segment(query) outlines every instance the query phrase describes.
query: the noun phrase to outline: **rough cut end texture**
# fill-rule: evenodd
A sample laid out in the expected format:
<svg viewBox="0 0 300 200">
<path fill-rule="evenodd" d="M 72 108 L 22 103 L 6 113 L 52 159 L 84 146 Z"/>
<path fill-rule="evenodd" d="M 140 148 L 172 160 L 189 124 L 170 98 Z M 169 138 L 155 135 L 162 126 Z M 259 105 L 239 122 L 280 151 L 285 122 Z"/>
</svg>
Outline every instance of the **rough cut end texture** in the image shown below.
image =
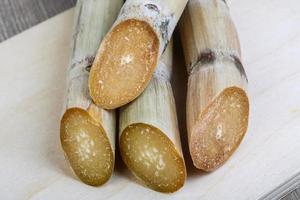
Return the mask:
<svg viewBox="0 0 300 200">
<path fill-rule="evenodd" d="M 167 193 L 174 192 L 180 189 L 184 184 L 186 176 L 185 166 L 183 158 L 176 149 L 173 143 L 158 129 L 149 125 L 141 123 L 133 124 L 127 127 L 123 132 L 120 139 L 120 149 L 123 160 L 136 177 L 149 187 L 154 190 Z"/>
<path fill-rule="evenodd" d="M 236 87 L 231 87 L 224 90 L 220 94 L 202 113 L 197 124 L 192 129 L 190 141 L 190 149 L 193 162 L 196 167 L 205 171 L 212 171 L 216 169 L 226 162 L 237 148 L 242 140 L 246 132 L 248 124 L 249 106 L 248 98 L 244 90 Z"/>
<path fill-rule="evenodd" d="M 114 156 L 112 148 L 104 130 L 101 125 L 94 120 L 86 111 L 78 108 L 71 108 L 66 111 L 62 119 L 60 133 L 61 143 L 67 159 L 69 162 L 75 174 L 86 184 L 94 186 L 98 186 L 103 184 L 108 181 L 112 174 L 114 166 Z"/>
<path fill-rule="evenodd" d="M 159 40 L 156 34 L 148 23 L 140 20 L 131 19 L 122 22 L 115 26 L 104 39 L 101 45 L 91 70 L 89 81 L 90 94 L 96 104 L 107 109 L 113 109 L 126 104 L 133 100 L 141 94 L 150 80 L 157 64 L 159 49 Z"/>
</svg>

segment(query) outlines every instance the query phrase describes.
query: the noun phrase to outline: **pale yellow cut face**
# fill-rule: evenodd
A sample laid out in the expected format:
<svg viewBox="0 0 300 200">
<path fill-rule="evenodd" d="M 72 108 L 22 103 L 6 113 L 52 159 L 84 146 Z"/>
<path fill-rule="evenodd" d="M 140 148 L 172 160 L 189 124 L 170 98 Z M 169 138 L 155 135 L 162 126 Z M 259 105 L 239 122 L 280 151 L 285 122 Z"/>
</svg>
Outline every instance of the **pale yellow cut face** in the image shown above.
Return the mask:
<svg viewBox="0 0 300 200">
<path fill-rule="evenodd" d="M 175 148 L 174 144 L 158 129 L 152 126 L 145 124 L 139 123 L 128 126 L 123 132 L 120 139 L 120 149 L 123 160 L 136 177 L 152 189 L 161 192 L 175 192 L 183 186 L 186 178 L 185 166 L 183 158 Z"/>
<path fill-rule="evenodd" d="M 200 169 L 207 171 L 212 171 L 224 164 L 238 147 L 242 140 L 247 130 L 249 113 L 249 104 L 247 94 L 241 89 L 236 87 L 232 87 L 224 90 L 203 112 L 198 123 L 193 127 L 190 140 L 190 149 L 192 158 L 195 166 Z"/>
<path fill-rule="evenodd" d="M 96 104 L 107 109 L 113 109 L 128 103 L 141 94 L 150 80 L 157 64 L 159 48 L 159 41 L 156 34 L 147 22 L 131 19 L 120 23 L 105 37 L 101 45 L 91 70 L 89 81 L 90 94 Z"/>
<path fill-rule="evenodd" d="M 66 156 L 73 170 L 78 177 L 85 183 L 89 185 L 98 186 L 103 184 L 108 181 L 112 174 L 114 165 L 114 155 L 109 141 L 103 128 L 84 110 L 76 108 L 68 109 L 62 118 L 61 125 L 60 135 L 61 139 L 61 143 Z"/>
</svg>

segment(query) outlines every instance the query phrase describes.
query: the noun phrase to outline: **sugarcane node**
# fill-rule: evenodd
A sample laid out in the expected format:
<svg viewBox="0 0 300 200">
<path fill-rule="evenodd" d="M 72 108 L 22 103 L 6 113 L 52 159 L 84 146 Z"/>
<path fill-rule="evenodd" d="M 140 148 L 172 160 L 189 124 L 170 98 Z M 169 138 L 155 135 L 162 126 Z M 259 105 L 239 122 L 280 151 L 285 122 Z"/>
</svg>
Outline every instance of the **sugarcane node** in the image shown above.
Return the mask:
<svg viewBox="0 0 300 200">
<path fill-rule="evenodd" d="M 235 65 L 239 71 L 240 73 L 246 80 L 248 83 L 248 78 L 242 63 L 240 59 L 236 56 L 234 55 L 230 55 L 233 60 Z"/>
<path fill-rule="evenodd" d="M 163 20 L 160 26 L 160 28 L 163 40 L 166 41 L 168 41 L 168 34 L 169 36 L 168 31 L 168 27 L 170 20 L 167 18 L 165 18 L 164 21 Z M 166 43 L 167 45 L 167 42 Z"/>
<path fill-rule="evenodd" d="M 216 56 L 215 52 L 209 49 L 207 50 L 206 50 L 200 53 L 200 54 L 197 60 L 197 63 L 201 63 L 201 65 L 210 64 L 211 64 L 216 60 Z"/>
<path fill-rule="evenodd" d="M 158 13 L 160 13 L 160 10 L 157 5 L 153 4 L 145 4 L 144 6 L 150 10 L 152 10 Z"/>
</svg>

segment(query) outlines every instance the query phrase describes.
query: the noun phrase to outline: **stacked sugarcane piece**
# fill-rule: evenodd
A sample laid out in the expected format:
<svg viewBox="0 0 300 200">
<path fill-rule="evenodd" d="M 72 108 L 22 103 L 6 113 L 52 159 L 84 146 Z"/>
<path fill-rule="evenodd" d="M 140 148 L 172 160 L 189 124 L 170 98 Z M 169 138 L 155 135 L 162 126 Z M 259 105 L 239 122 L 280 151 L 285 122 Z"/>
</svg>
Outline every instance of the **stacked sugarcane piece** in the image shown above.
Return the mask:
<svg viewBox="0 0 300 200">
<path fill-rule="evenodd" d="M 124 5 L 115 23 L 110 31 L 103 40 L 100 47 L 96 58 L 91 70 L 89 81 L 90 95 L 96 103 L 104 108 L 111 109 L 119 107 L 132 101 L 142 93 L 151 79 L 157 65 L 160 56 L 164 50 L 171 37 L 177 23 L 185 7 L 187 0 L 176 0 L 176 3 L 172 0 L 127 0 Z"/>
<path fill-rule="evenodd" d="M 94 186 L 101 185 L 107 181 L 111 176 L 114 166 L 115 137 L 116 123 L 114 111 L 107 111 L 94 104 L 89 95 L 88 86 L 88 80 L 90 67 L 93 62 L 96 52 L 102 39 L 113 23 L 122 5 L 123 0 L 78 0 L 75 13 L 75 23 L 71 58 L 68 73 L 68 78 L 67 95 L 60 130 L 61 143 L 67 159 L 76 175 L 85 183 Z"/>
<path fill-rule="evenodd" d="M 78 0 L 76 8 L 75 32 L 73 39 L 72 54 L 69 72 L 66 104 L 61 123 L 61 143 L 67 159 L 76 175 L 86 184 L 97 186 L 106 183 L 113 172 L 115 155 L 116 121 L 114 109 L 119 107 L 119 145 L 122 158 L 127 166 L 141 183 L 154 190 L 161 192 L 175 192 L 183 186 L 186 178 L 186 169 L 181 144 L 174 98 L 171 85 L 173 47 L 171 39 L 174 30 L 183 12 L 180 24 L 181 38 L 189 75 L 187 105 L 187 125 L 190 151 L 195 167 L 207 171 L 212 171 L 224 163 L 237 148 L 247 130 L 249 110 L 249 105 L 246 92 L 247 80 L 240 58 L 240 50 L 238 38 L 225 1 L 215 0 L 155 0 L 127 0 L 122 7 L 123 0 Z"/>
<path fill-rule="evenodd" d="M 120 149 L 123 160 L 132 172 L 146 185 L 155 190 L 162 192 L 174 192 L 183 186 L 186 177 L 185 166 L 181 148 L 180 136 L 177 123 L 177 119 L 175 103 L 170 81 L 172 66 L 172 43 L 170 43 L 160 60 L 152 79 L 146 89 L 140 97 L 120 110 Z"/>
<path fill-rule="evenodd" d="M 247 82 L 247 78 L 240 59 L 241 57 L 239 41 L 236 30 L 230 16 L 228 8 L 225 1 L 217 0 L 190 0 L 180 22 L 180 31 L 187 68 L 189 73 L 187 103 L 187 123 L 190 153 L 194 164 L 197 168 L 207 171 L 211 171 L 219 167 L 229 158 L 239 145 L 247 129 L 249 112 L 249 104 L 246 92 Z"/>
</svg>

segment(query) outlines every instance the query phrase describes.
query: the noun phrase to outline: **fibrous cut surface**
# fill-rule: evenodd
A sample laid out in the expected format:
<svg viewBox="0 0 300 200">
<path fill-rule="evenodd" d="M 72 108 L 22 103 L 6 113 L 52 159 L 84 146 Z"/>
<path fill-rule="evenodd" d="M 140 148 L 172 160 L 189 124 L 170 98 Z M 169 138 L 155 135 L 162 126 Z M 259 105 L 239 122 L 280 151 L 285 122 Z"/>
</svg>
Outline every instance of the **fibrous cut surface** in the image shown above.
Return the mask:
<svg viewBox="0 0 300 200">
<path fill-rule="evenodd" d="M 225 162 L 226 162 L 240 144 L 247 130 L 249 113 L 249 105 L 248 98 L 244 90 L 236 87 L 231 87 L 224 90 L 217 97 L 201 114 L 198 122 L 192 129 L 189 145 L 194 165 L 198 168 L 207 171 L 212 171 L 221 166 Z"/>
<path fill-rule="evenodd" d="M 137 176 L 146 185 L 154 190 L 161 192 L 174 192 L 181 188 L 185 182 L 186 174 L 183 157 L 179 153 L 169 138 L 157 128 L 146 124 L 139 123 L 128 126 L 122 133 L 120 140 L 120 149 L 123 160 L 136 177 Z"/>
<path fill-rule="evenodd" d="M 106 36 L 101 45 L 94 63 L 91 70 L 89 81 L 90 94 L 95 103 L 106 109 L 113 109 L 121 106 L 133 100 L 142 93 L 152 76 L 157 64 L 159 48 L 159 41 L 156 34 L 148 23 L 139 20 L 131 19 L 122 22 L 113 28 L 111 32 Z"/>
<path fill-rule="evenodd" d="M 85 110 L 74 108 L 67 110 L 62 119 L 61 124 L 60 136 L 61 138 L 61 143 L 67 159 L 76 175 L 86 184 L 94 186 L 98 186 L 103 184 L 108 181 L 113 171 L 114 163 L 114 156 L 111 145 L 104 130 Z"/>
</svg>

